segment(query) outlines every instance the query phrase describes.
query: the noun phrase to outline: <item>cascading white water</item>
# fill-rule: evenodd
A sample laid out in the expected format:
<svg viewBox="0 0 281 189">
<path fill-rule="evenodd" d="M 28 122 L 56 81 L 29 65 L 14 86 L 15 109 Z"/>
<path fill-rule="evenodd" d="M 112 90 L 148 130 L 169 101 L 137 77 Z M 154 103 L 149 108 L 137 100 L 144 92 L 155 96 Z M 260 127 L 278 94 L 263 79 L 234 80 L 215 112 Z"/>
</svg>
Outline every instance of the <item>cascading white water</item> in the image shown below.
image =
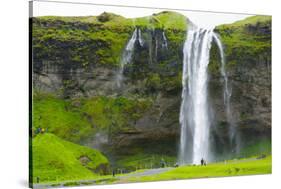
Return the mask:
<svg viewBox="0 0 281 189">
<path fill-rule="evenodd" d="M 144 42 L 142 38 L 141 31 L 142 30 L 138 29 L 138 40 L 140 45 L 143 46 L 144 44 Z"/>
<path fill-rule="evenodd" d="M 168 44 L 166 36 L 164 31 L 163 30 L 162 35 L 163 40 L 162 47 L 165 47 L 163 48 L 168 49 Z"/>
<path fill-rule="evenodd" d="M 209 110 L 207 96 L 208 75 L 207 70 L 209 62 L 209 56 L 213 35 L 213 31 L 199 28 L 190 24 L 187 34 L 187 38 L 184 45 L 183 54 L 184 52 L 182 83 L 183 88 L 182 91 L 182 100 L 180 112 L 181 135 L 180 144 L 180 163 L 184 164 L 188 163 L 199 164 L 202 158 L 208 161 L 210 157 L 209 144 L 209 131 L 210 127 L 209 114 Z M 191 147 L 193 149 L 187 149 Z"/>
<path fill-rule="evenodd" d="M 217 45 L 219 49 L 221 58 L 221 67 L 220 72 L 221 70 L 221 75 L 223 76 L 224 80 L 224 89 L 223 93 L 224 99 L 224 104 L 226 108 L 226 114 L 228 122 L 232 122 L 232 117 L 230 109 L 230 103 L 231 91 L 229 90 L 228 83 L 228 79 L 227 74 L 225 68 L 225 62 L 224 51 L 223 46 L 217 34 L 214 34 L 214 38 Z"/>
<path fill-rule="evenodd" d="M 140 29 L 136 28 L 133 33 L 132 36 L 126 45 L 126 46 L 123 52 L 121 57 L 120 66 L 117 76 L 117 86 L 118 88 L 122 86 L 121 85 L 123 80 L 123 74 L 125 65 L 131 62 L 132 56 L 134 50 L 134 46 L 137 39 L 138 40 L 140 45 L 142 46 L 143 45 L 143 41 L 141 37 L 141 33 Z"/>
<path fill-rule="evenodd" d="M 233 114 L 231 110 L 230 98 L 232 93 L 228 83 L 228 78 L 227 73 L 225 67 L 225 60 L 223 44 L 222 44 L 220 39 L 218 35 L 214 33 L 214 39 L 219 49 L 221 58 L 221 75 L 223 76 L 224 80 L 224 91 L 223 89 L 224 102 L 226 113 L 227 122 L 229 123 L 230 127 L 229 131 L 229 135 L 231 146 L 233 148 L 231 151 L 239 152 L 239 138 L 238 134 L 236 130 L 236 125 L 234 117 L 233 119 Z"/>
</svg>

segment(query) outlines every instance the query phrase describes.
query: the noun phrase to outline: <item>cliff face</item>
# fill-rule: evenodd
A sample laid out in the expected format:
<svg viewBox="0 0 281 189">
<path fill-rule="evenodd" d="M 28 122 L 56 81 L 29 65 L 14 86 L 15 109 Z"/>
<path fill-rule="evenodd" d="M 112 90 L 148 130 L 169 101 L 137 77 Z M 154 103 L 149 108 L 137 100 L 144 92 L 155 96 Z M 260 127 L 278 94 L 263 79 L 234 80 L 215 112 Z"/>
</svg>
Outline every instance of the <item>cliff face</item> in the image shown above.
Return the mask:
<svg viewBox="0 0 281 189">
<path fill-rule="evenodd" d="M 226 69 L 228 76 L 231 95 L 230 104 L 235 127 L 237 127 L 237 132 L 240 138 L 241 148 L 258 143 L 264 140 L 269 140 L 271 136 L 271 16 L 256 16 L 228 25 L 218 26 L 215 30 L 220 36 L 223 44 L 226 58 Z M 218 53 L 218 49 L 214 47 L 211 52 L 212 58 L 209 66 L 210 80 L 210 95 L 213 104 L 215 125 L 216 125 L 215 131 L 218 138 L 223 139 L 226 129 L 230 125 L 226 123 L 225 107 L 222 100 L 223 98 L 223 78 L 216 67 L 220 64 L 220 57 Z M 226 142 L 226 139 L 220 141 Z"/>
<path fill-rule="evenodd" d="M 48 114 L 48 110 L 38 109 L 34 112 L 41 116 L 36 115 L 33 121 L 34 128 L 43 125 L 58 135 L 69 140 L 101 148 L 110 153 L 125 155 L 140 153 L 152 153 L 176 155 L 179 135 L 179 115 L 181 94 L 182 51 L 186 33 L 186 18 L 176 13 L 168 12 L 163 12 L 150 17 L 138 18 L 134 20 L 124 18 L 116 15 L 105 13 L 97 17 L 51 17 L 33 18 L 33 71 L 34 103 L 44 103 L 44 99 L 55 100 L 61 109 L 61 116 L 70 115 L 75 115 L 75 125 L 65 120 L 59 120 L 52 115 Z M 244 22 L 216 27 L 216 32 L 220 35 L 226 51 L 227 69 L 232 90 L 231 104 L 237 127 L 246 144 L 257 136 L 269 138 L 271 130 L 271 18 L 261 18 L 256 19 L 250 18 Z M 213 131 L 215 135 L 214 142 L 219 144 L 228 142 L 227 135 L 228 126 L 224 111 L 223 96 L 223 82 L 219 72 L 220 59 L 218 50 L 214 44 L 211 53 L 211 61 L 209 67 L 209 98 L 213 108 Z M 144 45 L 136 42 L 131 64 L 126 65 L 124 72 L 124 79 L 121 89 L 117 86 L 116 81 L 123 49 L 133 33 L 135 27 L 140 29 Z M 65 134 L 61 128 L 68 129 L 70 134 Z M 168 41 L 166 48 L 163 31 Z M 45 109 L 52 108 L 46 105 Z M 79 128 L 84 128 L 83 132 Z"/>
<path fill-rule="evenodd" d="M 66 18 L 52 17 L 34 18 L 33 23 L 33 47 L 34 54 L 33 65 L 34 69 L 33 84 L 35 95 L 34 99 L 36 104 L 33 123 L 35 128 L 43 125 L 59 136 L 75 142 L 81 143 L 102 149 L 106 153 L 113 153 L 117 156 L 125 154 L 130 155 L 152 153 L 176 155 L 176 146 L 179 133 L 179 126 L 178 119 L 180 103 L 181 85 L 182 50 L 186 32 L 186 18 L 179 14 L 168 12 L 133 20 L 127 19 L 111 14 L 105 13 L 98 17 L 82 18 Z M 139 28 L 144 45 L 136 41 L 131 64 L 126 65 L 124 72 L 124 78 L 121 88 L 117 86 L 116 78 L 119 72 L 123 49 L 133 33 L 135 27 Z M 55 117 L 54 105 L 63 119 Z M 80 121 L 66 121 L 72 116 Z M 100 21 L 101 16 L 107 19 Z M 165 37 L 169 41 L 165 45 Z M 50 106 L 45 104 L 56 104 Z M 149 148 L 153 144 L 154 148 Z"/>
</svg>

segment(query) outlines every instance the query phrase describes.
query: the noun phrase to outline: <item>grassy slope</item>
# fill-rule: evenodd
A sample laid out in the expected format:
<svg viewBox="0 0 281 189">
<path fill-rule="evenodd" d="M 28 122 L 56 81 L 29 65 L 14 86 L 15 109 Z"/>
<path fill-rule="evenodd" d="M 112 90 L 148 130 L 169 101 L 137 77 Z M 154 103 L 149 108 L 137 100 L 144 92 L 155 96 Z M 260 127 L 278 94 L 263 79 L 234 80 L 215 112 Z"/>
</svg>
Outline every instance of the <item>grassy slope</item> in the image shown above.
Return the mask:
<svg viewBox="0 0 281 189">
<path fill-rule="evenodd" d="M 238 161 L 228 161 L 226 164 L 222 162 L 220 163 L 216 163 L 201 167 L 202 166 L 185 166 L 181 167 L 162 173 L 150 176 L 134 177 L 129 178 L 128 181 L 135 182 L 151 181 L 168 180 L 182 179 L 197 178 L 215 177 L 232 176 L 244 175 L 265 174 L 270 174 L 272 171 L 271 163 L 272 161 L 271 156 L 269 156 L 264 159 L 259 160 L 247 159 L 242 160 Z"/>
<path fill-rule="evenodd" d="M 91 125 L 83 115 L 80 111 L 75 111 L 75 109 L 71 109 L 70 110 L 71 106 L 70 102 L 54 97 L 50 95 L 40 95 L 34 96 L 33 105 L 33 114 L 32 118 L 33 124 L 32 122 L 34 132 L 38 128 L 42 128 L 46 129 L 50 132 L 54 133 L 58 136 L 72 141 L 79 141 L 83 137 L 87 137 L 92 130 Z"/>
<path fill-rule="evenodd" d="M 96 169 L 99 165 L 103 164 L 107 165 L 108 161 L 99 151 L 85 147 L 63 140 L 52 134 L 46 133 L 37 135 L 36 137 L 32 139 L 32 152 L 33 178 L 33 182 L 36 183 L 36 178 L 39 177 L 41 182 L 60 180 L 60 181 L 76 179 L 94 179 L 97 175 L 90 171 Z M 84 167 L 79 160 L 81 156 L 85 156 L 92 160 L 87 163 Z"/>
</svg>

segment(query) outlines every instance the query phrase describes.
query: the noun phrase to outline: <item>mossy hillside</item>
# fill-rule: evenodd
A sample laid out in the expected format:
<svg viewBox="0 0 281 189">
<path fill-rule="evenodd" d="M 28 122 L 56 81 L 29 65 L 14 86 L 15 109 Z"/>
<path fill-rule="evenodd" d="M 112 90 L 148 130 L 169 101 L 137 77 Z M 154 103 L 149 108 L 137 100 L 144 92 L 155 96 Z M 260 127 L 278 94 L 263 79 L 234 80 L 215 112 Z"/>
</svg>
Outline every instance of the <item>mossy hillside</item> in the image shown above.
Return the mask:
<svg viewBox="0 0 281 189">
<path fill-rule="evenodd" d="M 32 18 L 33 28 L 33 46 L 35 63 L 44 60 L 48 60 L 70 64 L 75 64 L 72 66 L 87 66 L 88 64 L 109 65 L 118 66 L 123 48 L 131 35 L 135 27 L 138 27 L 144 29 L 156 29 L 167 30 L 167 36 L 171 41 L 180 39 L 176 36 L 178 32 L 186 29 L 186 19 L 184 16 L 174 12 L 163 12 L 155 15 L 139 18 L 133 18 L 131 19 L 110 13 L 104 13 L 99 16 L 75 17 L 70 17 L 48 16 Z"/>
<path fill-rule="evenodd" d="M 33 97 L 33 102 L 32 129 L 34 134 L 38 128 L 44 128 L 48 132 L 54 133 L 58 136 L 65 139 L 75 142 L 77 142 L 90 135 L 93 130 L 92 126 L 87 119 L 79 109 L 72 106 L 71 101 L 65 100 L 62 99 L 49 94 L 35 94 Z"/>
<path fill-rule="evenodd" d="M 33 116 L 32 129 L 34 134 L 38 128 L 43 128 L 49 132 L 53 133 L 62 138 L 75 142 L 81 142 L 92 136 L 96 133 L 100 131 L 113 135 L 117 132 L 129 130 L 133 128 L 132 126 L 136 120 L 140 118 L 145 111 L 151 106 L 151 99 L 139 99 L 120 97 L 110 97 L 100 96 L 89 98 L 64 99 L 48 94 L 35 94 L 33 102 Z"/>
<path fill-rule="evenodd" d="M 36 137 L 32 139 L 32 169 L 33 183 L 37 183 L 37 177 L 39 178 L 39 182 L 47 182 L 59 180 L 62 181 L 67 180 L 92 179 L 103 173 L 107 168 L 109 164 L 107 158 L 98 151 L 97 150 L 82 146 L 66 141 L 54 135 L 49 133 L 36 135 Z M 88 161 L 83 164 L 79 159 L 83 157 L 86 157 Z M 98 169 L 101 167 L 105 168 L 102 170 Z"/>
<path fill-rule="evenodd" d="M 225 48 L 225 55 L 227 62 L 227 69 L 232 69 L 236 68 L 241 65 L 251 67 L 253 66 L 261 60 L 265 62 L 271 62 L 271 16 L 252 16 L 240 21 L 230 24 L 221 25 L 215 28 L 215 30 L 219 35 Z M 219 73 L 220 58 L 219 51 L 214 47 L 211 52 L 211 60 L 209 66 L 209 70 L 213 73 Z"/>
</svg>

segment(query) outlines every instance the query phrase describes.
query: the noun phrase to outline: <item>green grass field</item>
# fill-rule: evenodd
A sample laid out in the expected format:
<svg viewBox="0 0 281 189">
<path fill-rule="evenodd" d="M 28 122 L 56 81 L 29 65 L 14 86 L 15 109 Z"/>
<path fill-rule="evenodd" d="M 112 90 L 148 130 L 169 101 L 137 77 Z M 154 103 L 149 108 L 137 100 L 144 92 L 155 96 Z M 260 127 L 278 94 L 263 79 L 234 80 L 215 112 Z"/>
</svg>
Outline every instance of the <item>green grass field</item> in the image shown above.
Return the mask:
<svg viewBox="0 0 281 189">
<path fill-rule="evenodd" d="M 126 174 L 116 174 L 114 178 L 111 174 L 102 176 L 92 174 L 85 175 L 87 171 L 81 169 L 72 173 L 77 175 L 75 176 L 62 179 L 50 181 L 42 182 L 43 186 L 56 186 L 61 184 L 64 186 L 87 185 L 92 185 L 121 183 L 140 182 L 158 181 L 171 180 L 190 179 L 201 178 L 222 177 L 235 176 L 252 175 L 265 174 L 271 174 L 272 170 L 272 159 L 271 155 L 266 156 L 268 157 L 262 159 L 258 159 L 255 157 L 248 158 L 235 160 L 229 160 L 224 162 L 212 163 L 205 166 L 199 166 L 201 165 L 193 166 L 194 165 L 183 166 L 176 168 L 172 168 L 169 170 L 156 174 L 145 175 L 145 171 L 149 171 L 149 169 L 142 169 Z M 136 176 L 136 173 L 144 173 L 142 176 Z M 76 176 L 83 173 L 83 175 Z M 65 174 L 70 174 L 66 172 Z"/>
<path fill-rule="evenodd" d="M 271 156 L 266 157 L 266 158 L 258 160 L 256 158 L 252 158 L 239 160 L 233 160 L 225 162 L 216 163 L 210 164 L 206 166 L 185 166 L 176 168 L 166 172 L 154 175 L 149 176 L 135 177 L 131 177 L 121 182 L 138 182 L 153 181 L 170 180 L 183 179 L 200 178 L 217 177 L 234 176 L 245 175 L 268 174 L 272 173 L 272 161 Z"/>
</svg>

